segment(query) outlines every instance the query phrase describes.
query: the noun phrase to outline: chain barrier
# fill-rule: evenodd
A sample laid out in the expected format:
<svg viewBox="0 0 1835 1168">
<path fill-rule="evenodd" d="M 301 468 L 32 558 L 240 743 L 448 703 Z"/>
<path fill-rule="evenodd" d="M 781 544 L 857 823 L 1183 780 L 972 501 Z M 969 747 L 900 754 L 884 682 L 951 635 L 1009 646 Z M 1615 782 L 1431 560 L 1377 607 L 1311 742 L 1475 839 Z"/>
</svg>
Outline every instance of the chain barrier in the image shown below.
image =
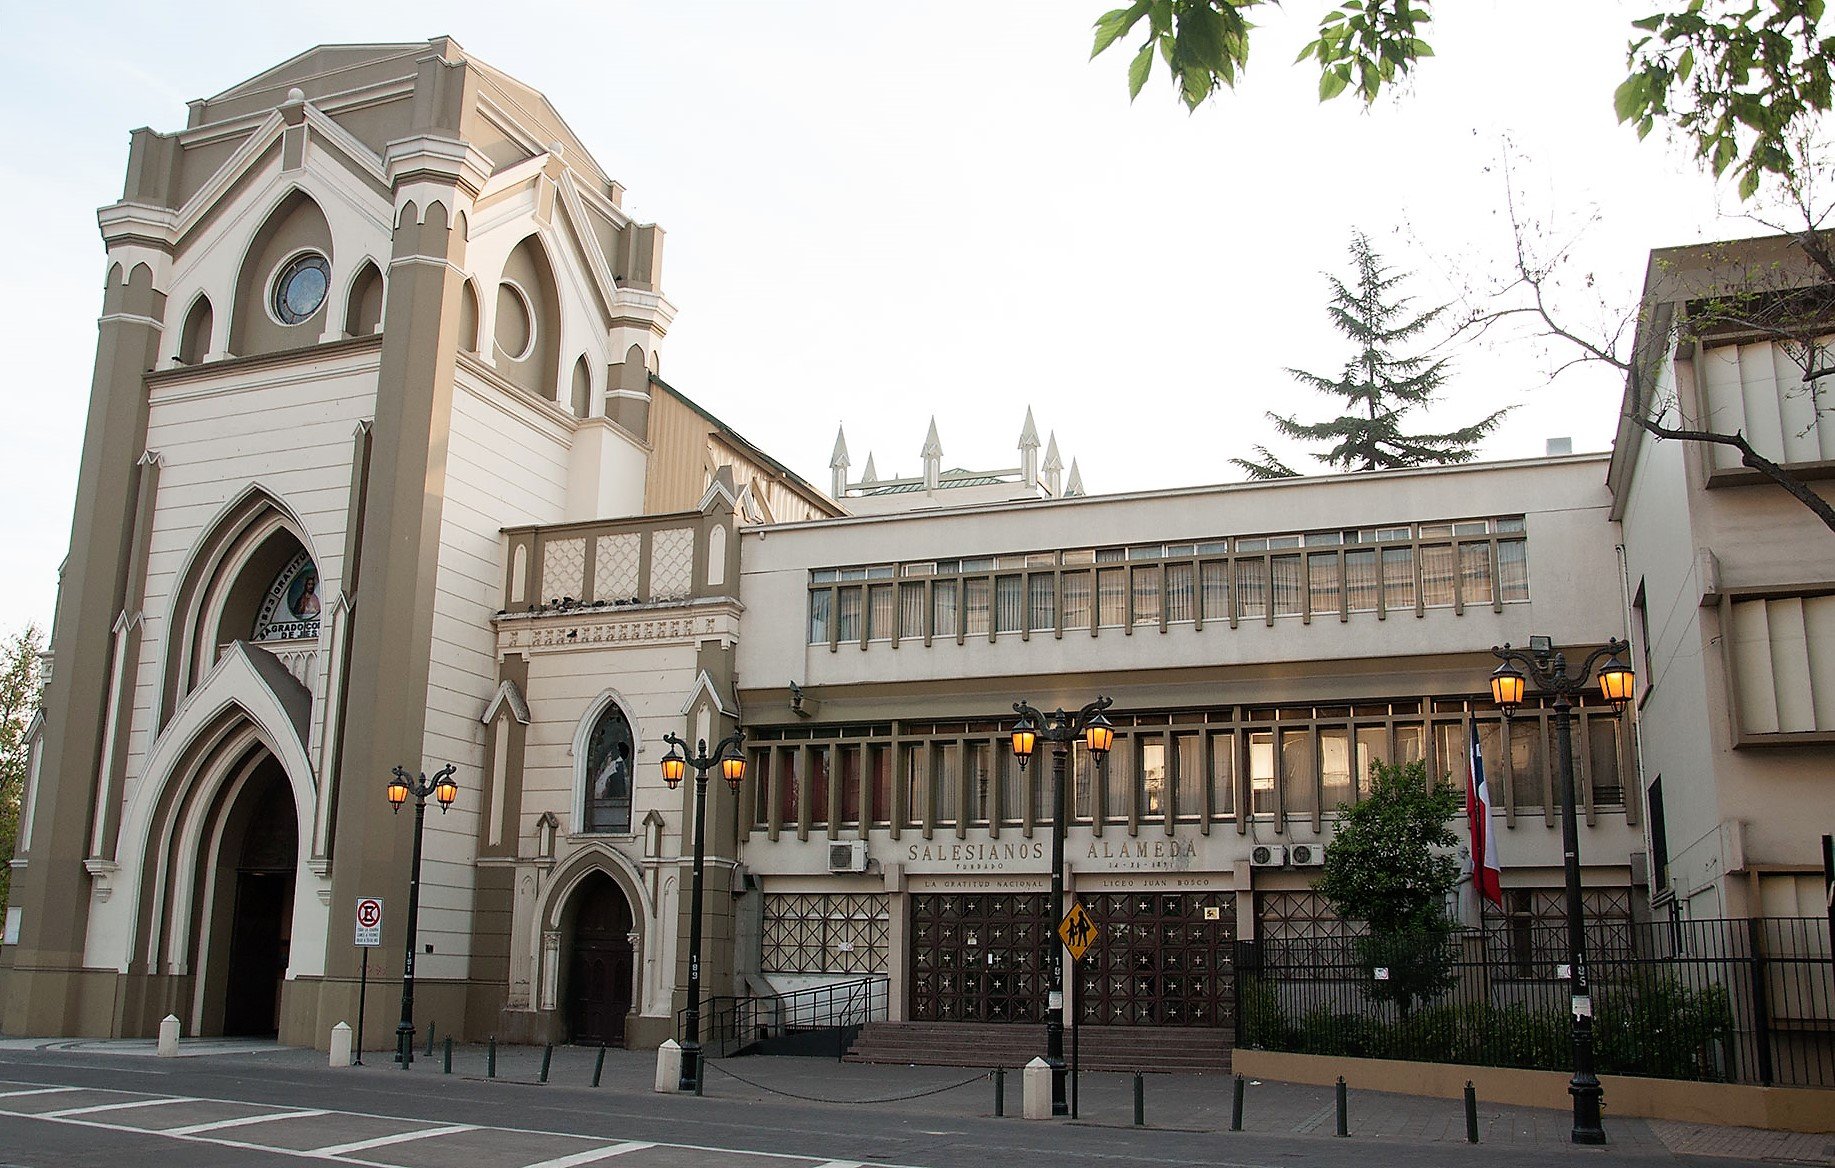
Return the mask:
<svg viewBox="0 0 1835 1168">
<path fill-rule="evenodd" d="M 730 1071 L 709 1059 L 703 1057 L 701 1064 L 748 1086 L 773 1094 L 803 1101 L 834 1104 L 881 1104 L 916 1099 L 939 1094 L 989 1079 L 994 1072 L 985 1071 L 963 1081 L 913 1093 L 865 1099 L 834 1099 L 797 1093 L 774 1088 L 751 1080 Z"/>
</svg>

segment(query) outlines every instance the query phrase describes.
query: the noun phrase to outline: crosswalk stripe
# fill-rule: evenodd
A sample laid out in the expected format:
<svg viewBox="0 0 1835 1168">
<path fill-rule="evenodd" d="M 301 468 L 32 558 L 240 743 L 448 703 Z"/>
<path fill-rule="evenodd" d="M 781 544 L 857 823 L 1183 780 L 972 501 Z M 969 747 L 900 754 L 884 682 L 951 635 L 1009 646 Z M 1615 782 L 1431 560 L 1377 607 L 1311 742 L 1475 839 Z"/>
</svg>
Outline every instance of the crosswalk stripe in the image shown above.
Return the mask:
<svg viewBox="0 0 1835 1168">
<path fill-rule="evenodd" d="M 574 1168 L 578 1166 L 592 1164 L 608 1158 L 657 1146 L 653 1143 L 642 1141 L 627 1141 L 524 1166 L 524 1168 Z"/>
<path fill-rule="evenodd" d="M 192 1103 L 200 1101 L 189 1097 L 156 1097 L 129 1101 L 74 1108 L 42 1113 L 39 1118 L 51 1119 L 87 1115 L 97 1113 L 184 1103 Z"/>
<path fill-rule="evenodd" d="M 187 1136 L 238 1127 L 294 1118 L 308 1118 L 329 1114 L 325 1109 L 303 1109 L 280 1112 L 268 1113 L 197 1124 L 183 1127 L 164 1129 L 160 1134 L 168 1136 Z"/>
<path fill-rule="evenodd" d="M 462 1124 L 423 1129 L 313 1149 L 314 1156 L 337 1156 L 422 1139 L 431 1138 L 477 1130 L 475 1126 Z"/>
</svg>

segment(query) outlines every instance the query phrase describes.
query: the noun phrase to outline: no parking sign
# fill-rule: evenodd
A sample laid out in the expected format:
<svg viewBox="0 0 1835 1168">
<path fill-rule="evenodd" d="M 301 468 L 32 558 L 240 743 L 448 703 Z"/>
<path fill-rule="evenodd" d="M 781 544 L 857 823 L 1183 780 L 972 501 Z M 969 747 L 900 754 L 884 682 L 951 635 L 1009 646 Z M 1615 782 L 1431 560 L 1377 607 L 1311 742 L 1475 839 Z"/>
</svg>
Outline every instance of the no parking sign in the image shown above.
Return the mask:
<svg viewBox="0 0 1835 1168">
<path fill-rule="evenodd" d="M 359 947 L 374 947 L 380 944 L 383 904 L 380 898 L 366 898 L 357 900 L 355 914 L 355 945 Z"/>
</svg>

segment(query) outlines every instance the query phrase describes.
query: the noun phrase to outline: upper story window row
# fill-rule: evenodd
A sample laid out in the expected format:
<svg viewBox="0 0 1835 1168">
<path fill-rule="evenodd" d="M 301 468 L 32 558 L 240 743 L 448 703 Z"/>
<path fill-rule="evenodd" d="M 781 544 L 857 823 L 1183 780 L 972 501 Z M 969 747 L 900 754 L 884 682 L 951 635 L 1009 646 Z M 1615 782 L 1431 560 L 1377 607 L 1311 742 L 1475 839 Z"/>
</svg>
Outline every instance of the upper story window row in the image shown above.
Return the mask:
<svg viewBox="0 0 1835 1168">
<path fill-rule="evenodd" d="M 1516 516 L 1271 535 L 1243 536 L 1174 544 L 1146 544 L 815 569 L 810 574 L 807 641 L 837 649 L 840 645 L 987 638 L 1120 630 L 1125 634 L 1179 624 L 1273 622 L 1278 617 L 1349 619 L 1353 613 L 1424 615 L 1427 608 L 1493 607 L 1530 599 L 1524 518 Z"/>
</svg>

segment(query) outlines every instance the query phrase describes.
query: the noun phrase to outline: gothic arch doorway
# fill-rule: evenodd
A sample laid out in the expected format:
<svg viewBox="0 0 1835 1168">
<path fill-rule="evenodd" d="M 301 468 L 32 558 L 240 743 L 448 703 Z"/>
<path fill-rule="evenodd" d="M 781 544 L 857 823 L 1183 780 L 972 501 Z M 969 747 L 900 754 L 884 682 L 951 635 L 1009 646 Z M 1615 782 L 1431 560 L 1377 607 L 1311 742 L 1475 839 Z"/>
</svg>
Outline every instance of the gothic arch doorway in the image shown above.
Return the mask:
<svg viewBox="0 0 1835 1168">
<path fill-rule="evenodd" d="M 227 1035 L 274 1036 L 279 1030 L 281 990 L 289 963 L 297 860 L 298 829 L 291 790 L 279 762 L 266 753 L 231 797 L 222 814 L 201 911 L 207 918 L 203 995 L 203 1032 Z"/>
<path fill-rule="evenodd" d="M 634 965 L 633 920 L 629 900 L 615 882 L 602 871 L 587 875 L 574 892 L 568 915 L 569 953 L 564 997 L 569 1036 L 575 1043 L 623 1045 L 626 1018 L 632 1007 Z"/>
</svg>

